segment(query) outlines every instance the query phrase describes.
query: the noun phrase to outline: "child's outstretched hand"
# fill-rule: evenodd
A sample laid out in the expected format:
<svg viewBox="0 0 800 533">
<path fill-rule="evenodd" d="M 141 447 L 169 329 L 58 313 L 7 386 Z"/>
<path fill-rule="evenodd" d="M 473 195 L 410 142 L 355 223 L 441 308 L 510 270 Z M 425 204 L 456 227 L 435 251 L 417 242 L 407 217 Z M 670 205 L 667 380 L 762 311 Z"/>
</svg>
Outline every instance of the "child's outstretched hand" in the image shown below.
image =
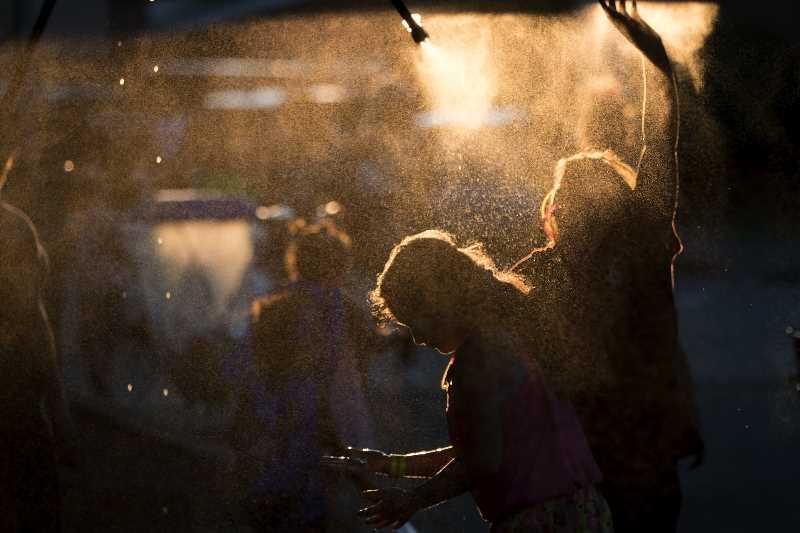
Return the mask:
<svg viewBox="0 0 800 533">
<path fill-rule="evenodd" d="M 388 528 L 399 529 L 422 507 L 411 492 L 398 488 L 383 488 L 385 489 L 363 491 L 362 494 L 367 506 L 358 512 L 359 516 L 363 517 L 367 525 L 376 529 Z"/>
<path fill-rule="evenodd" d="M 645 22 L 639 15 L 636 0 L 631 0 L 629 10 L 626 0 L 617 1 L 613 0 L 599 0 L 599 3 L 612 23 L 624 37 L 646 56 L 654 65 L 667 75 L 671 75 L 672 71 L 671 64 L 661 38 L 656 31 Z"/>
<path fill-rule="evenodd" d="M 384 475 L 388 472 L 389 456 L 385 453 L 377 450 L 363 449 L 347 448 L 346 454 L 338 457 L 326 456 L 322 457 L 322 466 L 332 470 L 353 474 L 379 474 Z"/>
</svg>

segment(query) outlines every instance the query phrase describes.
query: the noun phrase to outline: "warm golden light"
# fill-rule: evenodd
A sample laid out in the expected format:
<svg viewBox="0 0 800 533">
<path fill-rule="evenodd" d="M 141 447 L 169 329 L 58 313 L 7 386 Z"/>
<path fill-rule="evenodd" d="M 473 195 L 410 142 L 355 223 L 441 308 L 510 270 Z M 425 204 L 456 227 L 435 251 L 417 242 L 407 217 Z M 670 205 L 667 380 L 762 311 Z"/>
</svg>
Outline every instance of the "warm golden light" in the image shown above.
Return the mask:
<svg viewBox="0 0 800 533">
<path fill-rule="evenodd" d="M 154 229 L 159 245 L 155 251 L 168 269 L 163 287 L 174 288 L 184 281 L 186 272 L 195 268 L 202 268 L 213 288 L 211 307 L 208 311 L 214 313 L 226 310 L 227 300 L 236 293 L 247 268 L 253 256 L 249 225 L 243 221 L 192 221 L 190 222 L 170 222 L 161 224 Z M 196 296 L 193 294 L 186 297 L 191 299 Z M 198 291 L 201 287 L 192 287 Z M 175 295 L 170 292 L 170 299 Z"/>
<path fill-rule="evenodd" d="M 74 171 L 76 167 L 75 166 L 74 162 L 71 160 L 66 160 L 63 167 L 65 172 L 70 173 Z"/>
<path fill-rule="evenodd" d="M 434 26 L 433 32 L 444 37 L 435 44 L 428 40 L 421 43 L 421 57 L 418 63 L 418 74 L 428 95 L 436 123 L 446 124 L 464 130 L 474 130 L 482 126 L 491 109 L 496 91 L 496 75 L 490 55 L 491 29 L 486 25 L 481 25 L 475 17 L 460 16 L 439 18 L 433 17 L 428 26 Z"/>
<path fill-rule="evenodd" d="M 341 212 L 342 208 L 340 203 L 335 201 L 331 201 L 325 204 L 325 213 L 330 216 L 334 216 Z"/>
<path fill-rule="evenodd" d="M 663 2 L 641 2 L 639 6 L 639 12 L 643 19 L 660 34 L 673 60 L 686 66 L 691 76 L 692 81 L 698 88 L 702 86 L 703 71 L 701 63 L 697 55 L 713 29 L 720 8 L 716 3 L 696 2 L 669 3 Z M 601 7 L 592 8 L 593 30 L 599 43 L 611 35 L 630 53 L 637 53 L 625 43 L 606 19 Z"/>
<path fill-rule="evenodd" d="M 119 81 L 119 85 L 124 86 L 125 84 L 125 80 L 124 78 L 120 78 Z"/>
</svg>

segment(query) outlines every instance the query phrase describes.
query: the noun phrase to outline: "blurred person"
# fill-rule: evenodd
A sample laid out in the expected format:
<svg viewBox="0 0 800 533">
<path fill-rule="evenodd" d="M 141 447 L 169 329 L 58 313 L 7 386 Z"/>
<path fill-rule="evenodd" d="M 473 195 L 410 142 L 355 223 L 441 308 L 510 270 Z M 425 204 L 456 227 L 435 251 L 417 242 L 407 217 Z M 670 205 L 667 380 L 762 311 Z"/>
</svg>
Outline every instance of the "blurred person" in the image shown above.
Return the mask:
<svg viewBox="0 0 800 533">
<path fill-rule="evenodd" d="M 248 488 L 247 504 L 254 526 L 271 531 L 355 531 L 359 524 L 341 501 L 354 503 L 358 496 L 357 487 L 320 470 L 320 457 L 342 448 L 344 442 L 372 441 L 372 423 L 355 354 L 358 338 L 370 333 L 359 308 L 347 300 L 341 286 L 350 265 L 350 238 L 329 221 L 316 225 L 295 223 L 285 258 L 290 283 L 284 289 L 255 301 L 251 337 L 253 362 L 245 367 L 240 386 L 247 389 L 241 396 L 232 442 L 241 459 L 240 474 Z"/>
<path fill-rule="evenodd" d="M 72 278 L 67 280 L 65 290 L 69 292 L 73 303 L 77 303 L 77 315 L 74 326 L 80 356 L 87 370 L 87 376 L 93 393 L 107 398 L 111 397 L 116 361 L 116 354 L 125 339 L 131 332 L 125 318 L 129 314 L 127 308 L 133 305 L 127 296 L 135 276 L 134 267 L 125 245 L 124 236 L 115 221 L 108 225 L 90 225 L 81 231 L 82 238 L 75 247 L 71 270 Z"/>
<path fill-rule="evenodd" d="M 693 455 L 702 461 L 703 446 L 696 417 L 688 361 L 679 344 L 673 288 L 673 262 L 681 248 L 674 224 L 677 201 L 676 137 L 679 123 L 675 79 L 669 58 L 659 36 L 637 15 L 636 2 L 631 3 L 599 2 L 613 24 L 650 61 L 645 72 L 648 91 L 663 97 L 646 96 L 643 125 L 644 145 L 635 171 L 613 151 L 586 151 L 558 161 L 553 187 L 544 200 L 540 212 L 549 243 L 531 254 L 520 272 L 526 273 L 538 289 L 530 303 L 537 328 L 544 328 L 555 342 L 550 363 L 562 389 L 574 401 L 604 478 L 602 489 L 612 508 L 616 531 L 676 531 L 682 501 L 677 461 Z"/>
<path fill-rule="evenodd" d="M 417 344 L 430 346 L 451 360 L 442 379 L 451 446 L 440 449 L 401 455 L 371 450 L 350 449 L 346 457 L 326 457 L 327 467 L 348 471 L 380 473 L 396 477 L 429 478 L 413 489 L 387 488 L 364 492 L 368 505 L 360 511 L 369 526 L 397 528 L 406 523 L 416 512 L 470 491 L 483 518 L 491 523 L 491 531 L 498 533 L 524 531 L 559 532 L 612 532 L 610 509 L 595 487 L 601 477 L 572 406 L 554 395 L 530 352 L 531 343 L 519 333 L 530 328 L 525 313 L 529 289 L 520 276 L 498 270 L 479 244 L 460 248 L 451 235 L 438 230 L 431 230 L 407 237 L 393 249 L 371 295 L 376 316 L 408 328 Z M 542 351 L 547 349 L 547 339 L 540 337 Z"/>
<path fill-rule="evenodd" d="M 0 531 L 51 532 L 61 530 L 61 499 L 57 468 L 59 462 L 73 463 L 75 437 L 65 397 L 52 333 L 42 298 L 42 293 L 47 270 L 47 258 L 32 222 L 23 212 L 0 199 L 0 303 L 0 374 L 2 382 L 0 389 Z"/>
</svg>

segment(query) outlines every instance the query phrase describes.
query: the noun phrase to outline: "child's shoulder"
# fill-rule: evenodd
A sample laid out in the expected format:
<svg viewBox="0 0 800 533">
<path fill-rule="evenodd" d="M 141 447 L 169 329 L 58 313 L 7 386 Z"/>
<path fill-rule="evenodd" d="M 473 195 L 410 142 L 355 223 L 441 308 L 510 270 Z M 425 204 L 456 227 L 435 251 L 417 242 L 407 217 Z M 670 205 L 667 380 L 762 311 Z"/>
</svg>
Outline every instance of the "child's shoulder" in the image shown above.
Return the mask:
<svg viewBox="0 0 800 533">
<path fill-rule="evenodd" d="M 289 290 L 281 290 L 258 298 L 251 303 L 251 317 L 253 322 L 256 323 L 260 320 L 265 312 L 270 309 L 274 310 L 276 308 L 288 303 L 290 295 Z"/>
</svg>

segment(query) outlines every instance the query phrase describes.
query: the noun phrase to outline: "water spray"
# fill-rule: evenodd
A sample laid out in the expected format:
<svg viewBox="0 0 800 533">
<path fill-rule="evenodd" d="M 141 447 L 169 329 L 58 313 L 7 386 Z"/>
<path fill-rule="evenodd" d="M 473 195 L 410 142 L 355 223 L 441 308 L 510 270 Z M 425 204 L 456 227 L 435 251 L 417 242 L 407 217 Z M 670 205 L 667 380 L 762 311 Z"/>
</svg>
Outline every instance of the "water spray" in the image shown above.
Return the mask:
<svg viewBox="0 0 800 533">
<path fill-rule="evenodd" d="M 417 18 L 413 16 L 402 0 L 391 0 L 391 2 L 403 19 L 404 25 L 410 33 L 415 43 L 421 44 L 429 39 L 429 35 L 426 31 L 420 24 Z"/>
</svg>

